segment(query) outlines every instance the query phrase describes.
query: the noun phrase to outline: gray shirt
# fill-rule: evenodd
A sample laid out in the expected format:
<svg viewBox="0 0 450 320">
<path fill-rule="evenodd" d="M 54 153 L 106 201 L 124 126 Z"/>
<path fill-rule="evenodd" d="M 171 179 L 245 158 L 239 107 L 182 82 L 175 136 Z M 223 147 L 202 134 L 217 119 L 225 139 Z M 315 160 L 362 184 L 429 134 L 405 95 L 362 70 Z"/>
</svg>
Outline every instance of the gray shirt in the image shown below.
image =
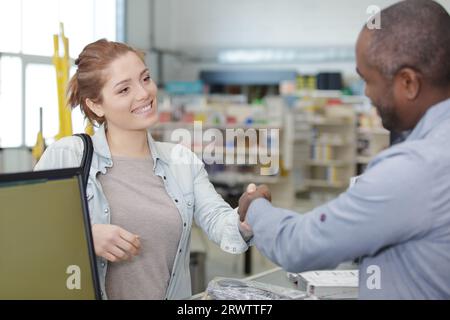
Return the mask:
<svg viewBox="0 0 450 320">
<path fill-rule="evenodd" d="M 404 142 L 397 144 L 382 152 L 370 163 L 366 171 L 353 186 L 334 200 L 304 215 L 274 207 L 264 199 L 256 199 L 249 208 L 248 219 L 254 231 L 254 244 L 268 257 L 291 272 L 333 268 L 342 262 L 362 257 L 359 272 L 359 299 L 450 299 L 450 98 L 430 108 Z"/>
<path fill-rule="evenodd" d="M 106 196 L 109 200 L 111 213 L 111 223 L 140 236 L 141 244 L 141 253 L 130 261 L 110 263 L 106 274 L 106 289 L 109 299 L 163 299 L 166 294 L 182 230 L 182 224 L 180 214 L 172 200 L 166 192 L 162 179 L 153 172 L 153 160 L 150 156 L 144 159 L 137 159 L 113 156 L 114 165 L 107 171 L 106 175 L 99 175 L 99 180 Z"/>
</svg>

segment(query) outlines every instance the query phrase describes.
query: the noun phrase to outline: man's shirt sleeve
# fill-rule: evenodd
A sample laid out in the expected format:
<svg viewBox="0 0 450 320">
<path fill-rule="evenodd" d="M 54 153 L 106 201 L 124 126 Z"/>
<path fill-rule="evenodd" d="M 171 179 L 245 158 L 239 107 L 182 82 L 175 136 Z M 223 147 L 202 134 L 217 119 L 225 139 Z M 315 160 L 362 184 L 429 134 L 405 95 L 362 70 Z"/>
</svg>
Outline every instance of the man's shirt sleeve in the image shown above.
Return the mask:
<svg viewBox="0 0 450 320">
<path fill-rule="evenodd" d="M 248 212 L 248 220 L 254 232 L 254 242 L 257 248 L 270 259 L 292 273 L 316 269 L 333 268 L 342 262 L 351 260 L 361 256 L 374 255 L 385 247 L 413 239 L 429 230 L 432 222 L 433 182 L 432 171 L 420 155 L 407 150 L 390 153 L 368 169 L 365 174 L 359 177 L 357 183 L 334 200 L 303 215 L 287 210 L 273 207 L 266 199 L 256 199 L 251 205 Z"/>
</svg>

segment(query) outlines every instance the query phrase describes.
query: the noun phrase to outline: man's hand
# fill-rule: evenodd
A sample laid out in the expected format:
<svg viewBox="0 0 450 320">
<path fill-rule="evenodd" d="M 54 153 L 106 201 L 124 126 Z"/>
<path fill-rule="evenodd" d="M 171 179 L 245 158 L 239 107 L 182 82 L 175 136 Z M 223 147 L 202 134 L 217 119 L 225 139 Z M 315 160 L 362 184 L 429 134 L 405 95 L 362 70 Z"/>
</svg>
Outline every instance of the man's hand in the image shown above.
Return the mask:
<svg viewBox="0 0 450 320">
<path fill-rule="evenodd" d="M 132 257 L 138 255 L 140 252 L 141 244 L 138 236 L 127 231 L 119 226 L 107 224 L 92 224 L 92 231 L 95 251 L 96 255 L 100 256 L 112 262 L 127 260 L 131 260 Z"/>
<path fill-rule="evenodd" d="M 248 208 L 253 200 L 260 198 L 264 198 L 271 201 L 271 194 L 269 189 L 267 185 L 261 185 L 257 187 L 253 183 L 248 185 L 247 190 L 239 199 L 239 205 L 238 212 L 240 217 L 240 221 L 243 222 L 246 220 L 246 216 Z"/>
</svg>

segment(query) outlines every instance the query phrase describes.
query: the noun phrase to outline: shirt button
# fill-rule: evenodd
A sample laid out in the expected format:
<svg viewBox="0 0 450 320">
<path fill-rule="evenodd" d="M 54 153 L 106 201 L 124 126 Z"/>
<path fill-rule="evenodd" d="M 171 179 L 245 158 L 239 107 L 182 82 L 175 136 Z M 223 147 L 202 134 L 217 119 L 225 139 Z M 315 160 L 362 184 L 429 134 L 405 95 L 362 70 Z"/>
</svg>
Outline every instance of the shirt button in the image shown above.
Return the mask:
<svg viewBox="0 0 450 320">
<path fill-rule="evenodd" d="M 101 264 L 102 269 L 103 268 L 107 265 L 103 262 Z"/>
<path fill-rule="evenodd" d="M 187 205 L 190 206 L 192 205 L 192 202 L 190 201 L 188 201 Z"/>
<path fill-rule="evenodd" d="M 182 249 L 180 249 L 179 252 L 180 254 L 182 251 Z"/>
<path fill-rule="evenodd" d="M 107 209 L 106 207 L 104 210 L 105 213 L 108 213 L 109 211 L 108 207 Z"/>
<path fill-rule="evenodd" d="M 165 175 L 163 178 L 165 181 L 167 179 Z"/>
<path fill-rule="evenodd" d="M 178 203 L 178 199 L 173 200 L 177 203 Z"/>
<path fill-rule="evenodd" d="M 186 227 L 186 221 L 184 224 L 184 227 Z"/>
</svg>

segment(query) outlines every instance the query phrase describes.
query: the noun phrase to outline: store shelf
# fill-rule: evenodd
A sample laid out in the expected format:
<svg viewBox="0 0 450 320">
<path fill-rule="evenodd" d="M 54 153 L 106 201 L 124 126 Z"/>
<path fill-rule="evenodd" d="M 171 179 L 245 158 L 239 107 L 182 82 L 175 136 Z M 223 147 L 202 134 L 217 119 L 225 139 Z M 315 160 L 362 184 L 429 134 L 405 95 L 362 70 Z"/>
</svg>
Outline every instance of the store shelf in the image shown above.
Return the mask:
<svg viewBox="0 0 450 320">
<path fill-rule="evenodd" d="M 265 155 L 269 157 L 279 157 L 281 153 L 277 152 L 272 153 L 268 152 L 271 151 L 266 149 L 259 152 L 260 151 L 252 152 L 246 151 L 242 152 L 238 152 L 229 150 L 229 151 L 225 150 L 221 152 L 217 152 L 217 151 L 210 157 L 209 155 L 205 155 L 204 152 L 205 148 L 201 149 L 195 147 L 194 152 L 194 153 L 202 159 L 209 159 L 209 158 L 213 159 L 219 157 L 225 160 L 227 156 L 240 157 L 245 157 L 245 159 L 250 159 L 250 158 L 258 160 L 259 159 L 259 155 Z"/>
<path fill-rule="evenodd" d="M 230 173 L 220 173 L 214 174 L 209 176 L 211 182 L 216 183 L 220 183 L 229 185 L 244 184 L 250 183 L 261 184 L 272 184 L 280 182 L 281 177 L 277 176 L 264 176 L 252 174 L 238 173 Z"/>
<path fill-rule="evenodd" d="M 230 129 L 282 129 L 282 125 L 264 124 L 229 124 L 225 125 L 221 124 L 211 124 L 202 122 L 201 127 L 206 129 L 213 128 L 221 130 Z M 161 122 L 154 125 L 153 129 L 176 129 L 180 128 L 193 129 L 194 127 L 194 123 L 186 122 Z"/>
<path fill-rule="evenodd" d="M 333 119 L 319 118 L 315 118 L 313 119 L 309 119 L 308 122 L 313 125 L 328 126 L 337 126 L 348 125 L 352 125 L 352 122 L 347 119 Z"/>
<path fill-rule="evenodd" d="M 296 156 L 294 160 L 293 170 L 302 178 L 302 184 L 297 186 L 302 191 L 308 192 L 311 197 L 319 193 L 328 195 L 324 198 L 333 198 L 348 186 L 349 179 L 355 175 L 356 169 L 357 143 L 357 116 L 353 107 L 349 104 L 341 104 L 329 107 L 325 97 L 334 96 L 328 92 L 323 92 L 324 96 L 321 98 L 322 92 L 317 92 L 313 98 L 305 100 L 305 104 L 299 104 L 299 109 L 293 111 L 294 131 L 294 136 L 310 137 L 308 140 L 300 141 L 294 144 Z M 338 92 L 335 98 L 341 97 Z M 295 130 L 301 127 L 301 131 Z"/>
<path fill-rule="evenodd" d="M 310 187 L 314 187 L 333 188 L 337 188 L 339 189 L 344 188 L 348 185 L 346 183 L 340 182 L 331 182 L 324 180 L 305 180 L 305 185 L 309 186 Z"/>
<path fill-rule="evenodd" d="M 357 163 L 362 164 L 367 164 L 371 161 L 372 157 L 362 156 L 358 156 L 357 159 Z"/>
<path fill-rule="evenodd" d="M 311 139 L 307 138 L 294 136 L 293 140 L 295 144 L 296 143 L 311 143 Z"/>
<path fill-rule="evenodd" d="M 284 184 L 283 176 L 259 176 L 261 165 L 249 164 L 250 157 L 258 157 L 257 153 L 246 144 L 246 150 L 233 151 L 233 157 L 245 157 L 245 163 L 228 165 L 225 161 L 230 151 L 225 147 L 229 145 L 225 138 L 221 152 L 204 155 L 205 146 L 199 148 L 201 141 L 193 140 L 194 152 L 205 160 L 221 159 L 225 162 L 223 166 L 214 164 L 207 168 L 211 182 L 224 184 L 233 187 L 250 183 L 263 184 L 277 184 L 275 188 L 280 194 L 295 197 L 295 191 L 303 191 L 312 197 L 316 194 L 326 194 L 326 198 L 337 194 L 347 187 L 350 178 L 360 173 L 373 157 L 384 148 L 389 137 L 389 131 L 379 128 L 380 122 L 375 113 L 371 112 L 364 119 L 365 111 L 357 106 L 367 102 L 366 97 L 350 97 L 342 98 L 341 92 L 321 91 L 316 90 L 301 93 L 306 99 L 299 98 L 298 104 L 287 107 L 286 101 L 279 96 L 271 103 L 263 104 L 268 107 L 257 112 L 259 107 L 243 104 L 238 106 L 233 99 L 225 97 L 220 103 L 214 103 L 206 98 L 200 102 L 207 101 L 196 110 L 189 101 L 189 108 L 181 109 L 186 113 L 181 116 L 177 113 L 171 114 L 167 121 L 158 123 L 153 130 L 168 142 L 174 129 L 185 129 L 192 133 L 195 128 L 201 127 L 204 132 L 209 129 L 217 129 L 224 133 L 226 129 L 280 129 L 277 153 L 269 156 L 280 156 L 280 164 L 289 174 L 290 184 Z M 203 119 L 201 123 L 188 122 L 193 119 Z M 255 123 L 245 123 L 250 115 Z M 237 123 L 223 124 L 231 119 Z M 275 110 L 279 110 L 274 117 L 271 113 Z M 261 152 L 269 155 L 270 149 Z M 262 148 L 271 144 L 261 143 Z M 358 124 L 365 125 L 358 130 Z M 181 122 L 172 122 L 179 118 Z M 301 185 L 294 186 L 301 181 Z M 335 100 L 341 98 L 341 102 Z"/>
<path fill-rule="evenodd" d="M 299 186 L 295 187 L 295 192 L 300 193 L 309 191 L 309 187 L 306 185 L 302 185 L 304 186 Z"/>
<path fill-rule="evenodd" d="M 341 166 L 354 165 L 355 163 L 354 161 L 336 160 L 308 160 L 304 162 L 306 163 L 305 164 L 312 166 Z"/>
<path fill-rule="evenodd" d="M 382 128 L 358 128 L 357 131 L 360 134 L 369 134 L 384 135 L 388 135 L 391 133 L 387 130 Z"/>
<path fill-rule="evenodd" d="M 338 98 L 342 97 L 342 92 L 339 90 L 315 90 L 303 89 L 297 91 L 296 94 L 298 97 L 317 98 Z"/>
<path fill-rule="evenodd" d="M 310 141 L 309 144 L 313 146 L 324 146 L 339 147 L 343 147 L 354 146 L 355 142 L 356 141 L 342 142 L 321 142 L 323 141 L 318 142 Z"/>
<path fill-rule="evenodd" d="M 358 128 L 357 132 L 358 146 L 357 164 L 359 165 L 357 175 L 363 173 L 367 165 L 374 157 L 385 149 L 389 147 L 390 143 L 390 132 L 382 128 L 366 128 Z"/>
</svg>

